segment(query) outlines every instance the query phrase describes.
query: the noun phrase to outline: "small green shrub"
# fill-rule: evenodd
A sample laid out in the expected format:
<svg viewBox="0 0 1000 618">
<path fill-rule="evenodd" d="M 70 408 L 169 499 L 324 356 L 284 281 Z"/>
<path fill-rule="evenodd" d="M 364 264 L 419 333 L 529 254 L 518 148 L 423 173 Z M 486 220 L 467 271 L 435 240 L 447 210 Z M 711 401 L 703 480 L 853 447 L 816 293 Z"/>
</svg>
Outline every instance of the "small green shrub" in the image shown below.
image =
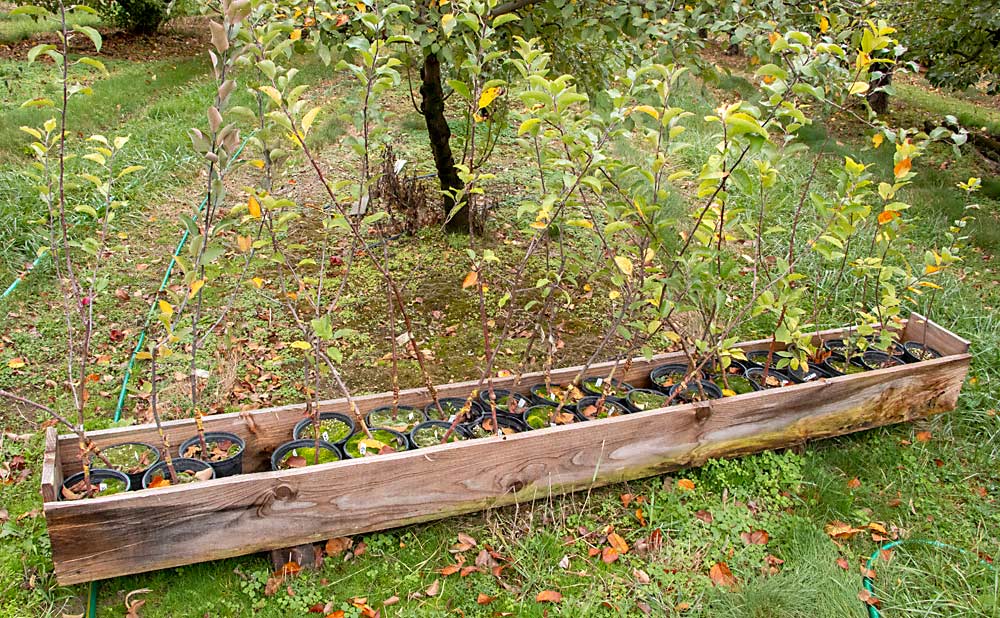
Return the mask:
<svg viewBox="0 0 1000 618">
<path fill-rule="evenodd" d="M 772 451 L 765 451 L 757 455 L 731 460 L 710 460 L 697 474 L 700 484 L 710 491 L 720 494 L 725 488 L 731 496 L 741 499 L 765 499 L 769 505 L 783 508 L 791 505 L 790 493 L 796 492 L 803 479 L 803 461 L 802 457 L 790 451 L 778 454 Z"/>
</svg>

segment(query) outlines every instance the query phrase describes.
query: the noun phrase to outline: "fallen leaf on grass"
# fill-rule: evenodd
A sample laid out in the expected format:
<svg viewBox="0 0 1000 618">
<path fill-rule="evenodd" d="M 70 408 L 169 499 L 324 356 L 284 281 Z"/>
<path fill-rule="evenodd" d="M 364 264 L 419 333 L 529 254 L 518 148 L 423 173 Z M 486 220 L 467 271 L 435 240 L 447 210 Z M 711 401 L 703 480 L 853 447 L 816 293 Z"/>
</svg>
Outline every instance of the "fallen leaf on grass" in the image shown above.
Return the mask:
<svg viewBox="0 0 1000 618">
<path fill-rule="evenodd" d="M 611 532 L 608 536 L 608 543 L 613 548 L 621 555 L 628 553 L 629 547 L 623 538 L 617 532 Z"/>
<path fill-rule="evenodd" d="M 723 587 L 732 588 L 736 586 L 736 580 L 727 564 L 723 562 L 720 562 L 715 564 L 710 568 L 709 577 L 716 586 Z"/>
<path fill-rule="evenodd" d="M 435 596 L 439 593 L 440 589 L 440 580 L 435 579 L 433 583 L 424 591 L 427 596 Z"/>
<path fill-rule="evenodd" d="M 867 605 L 877 608 L 880 604 L 880 600 L 873 594 L 867 590 L 863 588 L 858 594 L 858 599 Z"/>
<path fill-rule="evenodd" d="M 365 554 L 367 549 L 367 544 L 363 541 L 359 541 L 356 545 L 353 551 L 354 557 L 359 557 Z"/>
<path fill-rule="evenodd" d="M 464 578 L 474 572 L 479 572 L 479 568 L 475 566 L 466 566 L 461 569 L 460 573 L 460 577 Z"/>
<path fill-rule="evenodd" d="M 560 568 L 565 570 L 569 568 L 570 564 L 570 559 L 568 555 L 564 555 L 559 562 L 558 565 Z"/>
<path fill-rule="evenodd" d="M 492 602 L 496 598 L 483 593 L 479 593 L 477 597 L 477 604 L 482 605 L 486 605 Z"/>
<path fill-rule="evenodd" d="M 353 546 L 353 540 L 347 537 L 339 537 L 328 540 L 325 546 L 325 551 L 328 556 L 333 556 L 338 555 L 349 549 Z"/>
<path fill-rule="evenodd" d="M 465 533 L 460 532 L 457 536 L 460 544 L 464 545 L 469 547 L 469 548 L 477 546 L 477 540 Z"/>
<path fill-rule="evenodd" d="M 557 591 L 549 590 L 544 590 L 539 593 L 536 597 L 536 602 L 560 603 L 562 599 L 562 594 Z"/>
<path fill-rule="evenodd" d="M 128 593 L 125 598 L 126 618 L 138 618 L 140 608 L 145 604 L 146 600 L 132 600 L 133 595 L 145 594 L 151 592 L 151 590 L 147 588 L 134 590 Z"/>
<path fill-rule="evenodd" d="M 741 533 L 740 537 L 746 544 L 757 545 L 766 545 L 769 540 L 769 536 L 767 532 L 763 530 L 751 530 L 753 531 Z"/>
<path fill-rule="evenodd" d="M 303 569 L 297 562 L 291 561 L 284 564 L 279 570 L 273 574 L 277 577 L 287 577 L 296 575 Z"/>
<path fill-rule="evenodd" d="M 619 552 L 612 547 L 606 547 L 602 549 L 601 556 L 602 561 L 606 564 L 611 564 L 619 559 Z"/>
<path fill-rule="evenodd" d="M 383 606 L 391 606 L 396 604 L 400 601 L 399 597 L 394 595 L 384 600 L 382 603 Z"/>
<path fill-rule="evenodd" d="M 343 610 L 337 610 L 333 612 L 326 615 L 325 618 L 345 618 L 345 611 Z"/>
<path fill-rule="evenodd" d="M 917 442 L 921 442 L 926 443 L 932 439 L 932 433 L 929 431 L 920 431 L 916 433 L 915 438 Z"/>
<path fill-rule="evenodd" d="M 854 527 L 847 523 L 835 520 L 827 524 L 824 528 L 824 532 L 829 536 L 834 539 L 842 540 L 849 539 L 858 534 L 864 532 L 864 530 Z"/>
<path fill-rule="evenodd" d="M 688 479 L 681 479 L 677 481 L 677 486 L 679 490 L 686 491 L 693 491 L 695 488 L 695 484 L 692 480 Z"/>
<path fill-rule="evenodd" d="M 651 580 L 649 575 L 644 571 L 640 569 L 633 569 L 633 574 L 638 584 L 649 584 Z"/>
<path fill-rule="evenodd" d="M 842 556 L 836 560 L 837 567 L 838 566 L 845 571 L 849 570 L 849 563 L 847 559 Z"/>
<path fill-rule="evenodd" d="M 861 482 L 859 478 L 855 477 L 847 482 L 847 487 L 850 489 L 856 489 L 861 486 Z"/>
<path fill-rule="evenodd" d="M 441 568 L 437 570 L 439 574 L 446 577 L 459 572 L 461 570 L 461 566 L 457 564 L 453 564 Z"/>
</svg>

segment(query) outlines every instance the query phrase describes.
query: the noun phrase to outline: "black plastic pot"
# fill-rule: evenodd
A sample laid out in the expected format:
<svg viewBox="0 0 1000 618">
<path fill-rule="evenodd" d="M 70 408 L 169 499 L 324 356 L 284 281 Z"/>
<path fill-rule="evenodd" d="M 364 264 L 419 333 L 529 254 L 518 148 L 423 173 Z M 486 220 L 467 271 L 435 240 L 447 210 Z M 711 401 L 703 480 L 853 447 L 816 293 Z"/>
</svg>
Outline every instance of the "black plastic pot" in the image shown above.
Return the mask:
<svg viewBox="0 0 1000 618">
<path fill-rule="evenodd" d="M 287 454 L 298 449 L 314 449 L 316 445 L 315 439 L 297 439 L 283 444 L 276 449 L 271 457 L 271 470 L 276 471 L 281 470 L 279 464 Z M 337 445 L 321 440 L 320 439 L 319 444 L 320 449 L 333 454 L 338 461 L 344 459 Z M 304 456 L 307 461 L 307 467 L 312 464 L 308 457 Z"/>
<path fill-rule="evenodd" d="M 431 427 L 440 427 L 446 430 L 451 427 L 451 422 L 436 420 L 430 420 L 422 423 L 415 427 L 410 433 L 408 437 L 409 441 L 413 448 L 425 448 L 417 443 L 417 437 L 419 433 Z M 465 440 L 469 439 L 470 435 L 467 428 L 460 424 L 455 426 L 455 428 L 448 440 L 450 442 Z"/>
<path fill-rule="evenodd" d="M 532 385 L 529 390 L 534 405 L 549 405 L 558 406 L 559 401 L 548 396 L 548 392 L 544 383 Z M 567 406 L 575 406 L 576 402 L 568 399 Z M 582 389 L 577 388 L 582 396 L 587 395 Z"/>
<path fill-rule="evenodd" d="M 465 405 L 467 400 L 464 398 L 455 397 L 451 398 L 442 398 L 437 401 L 448 416 L 446 420 L 450 423 L 454 416 L 458 414 Z M 473 400 L 465 420 L 470 421 L 475 419 L 482 415 L 483 409 L 478 401 Z M 443 420 L 438 418 L 440 414 L 437 407 L 433 401 L 424 408 L 425 415 L 428 419 L 435 420 Z"/>
<path fill-rule="evenodd" d="M 886 352 L 875 350 L 865 352 L 862 356 L 862 362 L 868 370 L 872 370 L 885 368 L 893 366 L 898 366 L 906 364 L 900 357 L 892 355 Z"/>
<path fill-rule="evenodd" d="M 820 366 L 815 364 L 809 364 L 808 371 L 804 371 L 800 368 L 795 370 L 790 367 L 785 367 L 778 370 L 798 384 L 813 381 L 821 378 L 830 377 L 827 371 Z M 767 364 L 768 350 L 757 350 L 747 354 L 748 359 L 757 367 L 763 367 Z M 776 369 L 779 358 L 776 352 L 771 359 L 772 365 L 772 369 Z"/>
<path fill-rule="evenodd" d="M 914 360 L 910 362 L 919 362 L 923 360 L 928 360 L 942 357 L 943 355 L 937 350 L 917 341 L 909 341 L 902 344 L 907 355 Z"/>
<path fill-rule="evenodd" d="M 208 463 L 197 459 L 187 458 L 177 458 L 172 460 L 175 472 L 199 472 L 208 469 L 213 469 L 213 474 L 212 478 L 216 478 L 214 470 Z M 168 479 L 169 475 L 166 461 L 162 461 L 147 470 L 142 480 L 142 489 L 148 488 L 154 477 L 158 475 Z"/>
<path fill-rule="evenodd" d="M 832 377 L 847 375 L 831 363 L 831 361 L 838 362 L 845 362 L 845 356 L 836 353 L 832 353 L 821 366 Z M 862 371 L 869 369 L 862 363 L 860 355 L 854 355 L 850 361 L 850 365 L 857 367 Z M 860 373 L 858 371 L 851 373 Z"/>
<path fill-rule="evenodd" d="M 388 425 L 381 421 L 372 421 L 373 414 L 379 413 L 387 411 L 391 414 L 392 406 L 381 407 L 371 411 L 365 418 L 366 426 L 370 428 L 376 426 L 392 430 L 404 434 L 420 423 L 429 420 L 423 410 L 409 406 L 402 406 L 397 406 L 397 420 L 394 424 Z M 412 420 L 404 420 L 405 417 L 412 417 Z"/>
<path fill-rule="evenodd" d="M 559 426 L 547 422 L 541 427 L 536 427 L 529 422 L 529 417 L 536 416 L 538 412 L 545 414 L 547 418 L 551 418 L 551 414 L 559 407 L 556 405 L 547 403 L 530 407 L 523 413 L 522 418 L 523 423 L 530 429 L 539 429 L 554 426 Z M 574 420 L 569 423 L 563 423 L 566 424 L 588 420 L 578 413 L 575 405 L 566 405 L 561 412 L 571 415 Z"/>
<path fill-rule="evenodd" d="M 483 426 L 484 421 L 492 423 L 492 416 L 490 412 L 486 412 L 483 416 L 470 423 L 465 424 L 465 427 L 469 432 L 472 438 L 478 438 L 496 435 L 494 431 L 486 430 Z M 530 430 L 521 418 L 497 413 L 497 423 L 503 429 L 518 433 Z M 484 433 L 487 435 L 479 435 Z"/>
<path fill-rule="evenodd" d="M 632 410 L 624 404 L 617 401 L 610 397 L 606 398 L 604 405 L 605 411 L 609 408 L 617 413 L 609 413 L 604 416 L 588 417 L 585 412 L 588 407 L 596 405 L 600 397 L 598 396 L 591 396 L 581 399 L 577 406 L 577 414 L 585 420 L 593 420 L 626 414 L 630 414 Z"/>
<path fill-rule="evenodd" d="M 779 380 L 780 386 L 765 386 L 753 378 L 760 376 L 762 378 L 764 373 L 764 369 L 759 367 L 755 367 L 747 370 L 744 374 L 753 386 L 758 390 L 766 390 L 772 388 L 779 388 L 793 384 L 794 382 L 789 376 L 782 371 L 771 369 L 767 372 L 769 378 L 773 376 Z"/>
<path fill-rule="evenodd" d="M 494 389 L 494 395 L 496 399 L 497 413 L 520 419 L 523 410 L 531 406 L 530 398 L 515 392 L 504 389 Z M 484 416 L 492 416 L 488 387 L 479 391 L 479 397 Z M 510 402 L 501 404 L 501 399 L 505 396 L 511 399 L 522 403 L 512 410 L 509 405 Z"/>
<path fill-rule="evenodd" d="M 706 380 L 692 380 L 686 384 L 682 390 L 679 384 L 671 388 L 671 394 L 675 399 L 685 403 L 691 403 L 695 398 L 703 393 L 709 399 L 719 399 L 723 396 L 720 388 L 713 383 Z"/>
<path fill-rule="evenodd" d="M 599 396 L 603 393 L 602 388 L 606 378 L 600 377 L 585 378 L 581 383 L 581 387 L 584 392 L 591 396 Z M 611 384 L 618 390 L 624 390 L 626 395 L 628 391 L 634 390 L 634 386 L 617 379 L 612 379 Z M 625 396 L 614 394 L 609 394 L 608 397 L 617 401 L 623 401 Z"/>
<path fill-rule="evenodd" d="M 234 455 L 226 459 L 217 462 L 211 461 L 206 462 L 215 470 L 215 478 L 222 478 L 242 473 L 242 462 L 245 449 L 245 442 L 239 437 L 234 434 L 226 432 L 205 432 L 206 445 L 213 442 L 221 442 L 228 441 L 239 445 L 239 451 Z M 192 446 L 200 449 L 200 440 L 197 435 L 184 441 L 179 448 L 179 456 L 183 457 Z M 203 459 L 200 456 L 192 459 Z"/>
<path fill-rule="evenodd" d="M 384 431 L 392 434 L 395 442 L 393 446 L 395 451 L 400 452 L 410 450 L 411 446 L 408 435 L 402 433 L 392 429 L 384 427 L 372 427 L 368 429 L 373 434 L 379 431 Z M 355 456 L 348 450 L 348 446 L 353 438 L 360 436 L 359 440 L 365 439 L 367 435 L 363 432 L 356 432 L 343 446 L 343 455 L 349 459 L 359 458 Z M 364 457 L 363 454 L 360 458 Z"/>
<path fill-rule="evenodd" d="M 129 478 L 131 490 L 139 490 L 142 486 L 142 477 L 149 468 L 159 462 L 161 458 L 160 450 L 155 446 L 151 444 L 139 442 L 127 442 L 113 445 L 102 449 L 102 453 L 106 456 L 117 448 L 128 446 L 140 446 L 145 448 L 153 453 L 155 458 L 143 469 L 137 472 L 131 473 L 119 470 Z M 91 467 L 99 470 L 104 463 L 98 456 L 92 455 L 90 462 Z"/>
<path fill-rule="evenodd" d="M 669 395 L 665 394 L 658 390 L 650 389 L 634 389 L 629 392 L 624 403 L 633 412 L 639 412 L 665 406 Z M 654 407 L 640 408 L 633 399 L 641 395 L 648 395 L 655 396 L 662 399 L 664 405 Z M 678 401 L 674 400 L 668 405 L 677 405 Z"/>
<path fill-rule="evenodd" d="M 671 374 L 677 374 L 686 375 L 689 370 L 689 366 L 685 364 L 666 364 L 654 368 L 650 373 L 651 388 L 658 390 L 668 395 L 674 383 L 666 384 L 661 384 L 665 377 Z"/>
<path fill-rule="evenodd" d="M 339 440 L 331 440 L 327 432 L 322 432 L 320 436 L 321 440 L 336 445 L 341 445 L 354 433 L 355 427 L 354 419 L 344 414 L 333 412 L 325 412 L 320 414 L 320 424 L 321 428 L 324 420 L 336 420 L 345 423 L 349 428 L 347 435 Z M 312 417 L 301 420 L 297 423 L 293 430 L 293 439 L 297 440 L 302 439 L 313 439 L 312 432 Z"/>
<path fill-rule="evenodd" d="M 89 475 L 91 484 L 99 484 L 103 481 L 114 479 L 124 482 L 125 487 L 123 493 L 129 491 L 131 488 L 130 476 L 126 474 L 116 470 L 104 468 L 92 468 Z M 61 488 L 64 487 L 70 489 L 75 485 L 83 480 L 84 476 L 82 471 L 71 476 L 63 482 L 57 499 L 60 501 L 65 500 L 62 494 Z"/>
</svg>

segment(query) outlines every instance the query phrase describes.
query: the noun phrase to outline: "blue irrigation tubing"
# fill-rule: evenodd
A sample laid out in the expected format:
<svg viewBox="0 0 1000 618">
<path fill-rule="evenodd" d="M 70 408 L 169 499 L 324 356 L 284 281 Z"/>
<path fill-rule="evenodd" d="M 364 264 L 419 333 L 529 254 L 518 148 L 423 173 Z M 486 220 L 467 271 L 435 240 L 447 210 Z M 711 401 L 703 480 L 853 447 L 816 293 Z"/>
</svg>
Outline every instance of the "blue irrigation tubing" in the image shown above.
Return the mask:
<svg viewBox="0 0 1000 618">
<path fill-rule="evenodd" d="M 172 256 L 158 290 L 151 303 L 143 326 L 138 339 L 129 359 L 122 382 L 114 416 L 114 422 L 120 421 L 129 383 L 136 358 L 141 349 L 146 337 L 147 330 L 152 320 L 157 305 L 156 298 L 166 289 L 178 256 L 183 249 L 189 236 L 189 232 L 186 228 Z M 254 136 L 256 131 L 245 138 L 230 160 L 231 163 L 237 159 L 250 139 Z M 196 214 L 200 215 L 208 200 L 207 195 L 199 205 Z"/>
<path fill-rule="evenodd" d="M 18 275 L 15 279 L 5 290 L 0 296 L 1 299 L 8 297 L 18 286 L 22 280 L 28 276 L 28 274 L 38 266 L 42 258 L 49 254 L 47 250 L 44 250 L 38 254 L 30 267 L 24 272 Z"/>
<path fill-rule="evenodd" d="M 887 543 L 872 553 L 866 564 L 866 570 L 871 571 L 875 562 L 879 559 L 881 552 L 890 550 L 907 543 L 918 544 L 934 547 L 940 549 L 945 549 L 966 555 L 973 556 L 974 554 L 970 551 L 935 540 L 921 539 L 902 539 Z M 865 574 L 863 577 L 863 586 L 866 591 L 874 595 L 874 587 L 873 580 Z M 868 611 L 869 618 L 881 618 L 881 614 L 877 608 L 873 605 L 866 603 L 864 604 Z M 978 561 L 990 569 L 996 571 L 996 567 L 988 562 L 977 556 Z"/>
</svg>

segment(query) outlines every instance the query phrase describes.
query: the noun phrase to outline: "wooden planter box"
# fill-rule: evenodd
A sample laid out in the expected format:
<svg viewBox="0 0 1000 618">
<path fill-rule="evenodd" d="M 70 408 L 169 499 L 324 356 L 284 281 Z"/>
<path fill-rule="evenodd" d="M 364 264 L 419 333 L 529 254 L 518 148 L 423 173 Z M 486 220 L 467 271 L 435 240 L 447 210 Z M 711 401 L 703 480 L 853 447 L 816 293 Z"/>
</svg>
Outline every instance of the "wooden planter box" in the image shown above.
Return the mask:
<svg viewBox="0 0 1000 618">
<path fill-rule="evenodd" d="M 205 418 L 206 431 L 230 431 L 246 439 L 244 475 L 189 485 L 134 492 L 77 502 L 56 502 L 62 478 L 81 469 L 76 439 L 48 429 L 42 480 L 45 513 L 58 583 L 65 585 L 230 557 L 421 522 L 700 465 L 712 458 L 732 457 L 920 418 L 954 408 L 970 364 L 969 342 L 914 314 L 905 327 L 904 340 L 923 340 L 946 355 L 939 359 L 716 400 L 506 436 L 461 442 L 370 458 L 277 472 L 268 471 L 271 451 L 291 437 L 293 425 L 303 417 L 304 405 L 295 405 Z M 99 448 L 130 440 L 159 443 L 154 425 L 96 431 L 89 435 Z M 649 370 L 663 363 L 684 361 L 680 353 L 635 360 L 625 380 L 637 386 L 647 386 Z M 172 446 L 195 433 L 192 419 L 165 424 Z M 424 388 L 402 391 L 401 404 L 423 406 L 431 400 Z M 390 393 L 356 398 L 363 412 L 392 402 Z M 439 386 L 440 397 L 465 396 L 476 384 L 469 382 Z M 553 371 L 553 383 L 572 380 L 578 367 Z M 321 411 L 348 411 L 345 399 L 322 402 Z M 541 381 L 541 374 L 527 374 L 518 385 L 519 390 Z M 609 364 L 596 364 L 586 375 L 606 375 Z M 767 340 L 742 344 L 745 350 L 766 349 Z M 513 377 L 494 380 L 497 388 L 513 387 Z M 257 433 L 251 433 L 246 416 L 252 417 Z M 842 331 L 818 333 L 826 340 Z"/>
</svg>

